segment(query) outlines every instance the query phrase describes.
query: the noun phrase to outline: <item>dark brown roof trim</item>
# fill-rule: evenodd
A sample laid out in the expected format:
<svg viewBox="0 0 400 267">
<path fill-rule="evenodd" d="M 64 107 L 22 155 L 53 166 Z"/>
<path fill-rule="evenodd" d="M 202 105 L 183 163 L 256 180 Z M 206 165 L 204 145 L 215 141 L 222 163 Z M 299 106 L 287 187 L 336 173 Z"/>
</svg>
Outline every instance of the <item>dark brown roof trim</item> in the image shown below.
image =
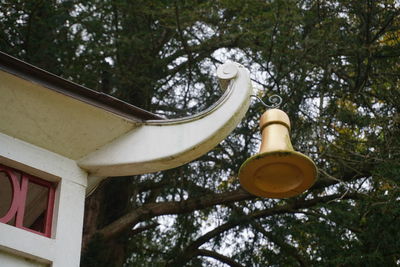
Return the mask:
<svg viewBox="0 0 400 267">
<path fill-rule="evenodd" d="M 132 121 L 155 120 L 164 120 L 165 118 L 142 109 L 106 94 L 99 92 L 93 90 L 67 80 L 13 57 L 0 51 L 0 70 L 4 71 L 22 78 L 39 84 L 45 87 L 65 95 L 89 104 L 103 109 L 126 118 Z"/>
</svg>

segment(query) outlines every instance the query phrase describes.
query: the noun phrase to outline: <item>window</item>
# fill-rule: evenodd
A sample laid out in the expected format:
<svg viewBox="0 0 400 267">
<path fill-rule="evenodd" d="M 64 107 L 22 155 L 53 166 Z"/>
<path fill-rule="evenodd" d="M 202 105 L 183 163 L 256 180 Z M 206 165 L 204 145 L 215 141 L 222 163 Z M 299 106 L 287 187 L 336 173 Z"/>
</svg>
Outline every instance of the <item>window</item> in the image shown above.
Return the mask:
<svg viewBox="0 0 400 267">
<path fill-rule="evenodd" d="M 51 236 L 51 231 L 55 192 L 55 183 L 50 182 L 0 164 L 0 222 L 4 223 L 39 234 L 49 237 Z"/>
</svg>

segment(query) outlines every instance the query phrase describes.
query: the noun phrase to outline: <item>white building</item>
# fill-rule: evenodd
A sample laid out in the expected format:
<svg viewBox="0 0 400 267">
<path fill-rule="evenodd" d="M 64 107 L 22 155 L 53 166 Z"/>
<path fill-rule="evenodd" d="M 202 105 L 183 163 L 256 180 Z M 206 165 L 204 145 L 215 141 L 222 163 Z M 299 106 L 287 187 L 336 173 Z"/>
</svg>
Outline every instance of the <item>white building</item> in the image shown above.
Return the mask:
<svg viewBox="0 0 400 267">
<path fill-rule="evenodd" d="M 97 184 L 106 177 L 140 174 L 172 168 L 189 162 L 210 150 L 227 136 L 241 120 L 248 108 L 251 91 L 251 85 L 247 70 L 235 63 L 226 63 L 218 69 L 217 74 L 225 93 L 217 103 L 202 113 L 187 118 L 167 120 L 107 95 L 93 91 L 63 79 L 0 52 L 0 266 L 79 266 L 85 196 L 96 188 Z"/>
</svg>

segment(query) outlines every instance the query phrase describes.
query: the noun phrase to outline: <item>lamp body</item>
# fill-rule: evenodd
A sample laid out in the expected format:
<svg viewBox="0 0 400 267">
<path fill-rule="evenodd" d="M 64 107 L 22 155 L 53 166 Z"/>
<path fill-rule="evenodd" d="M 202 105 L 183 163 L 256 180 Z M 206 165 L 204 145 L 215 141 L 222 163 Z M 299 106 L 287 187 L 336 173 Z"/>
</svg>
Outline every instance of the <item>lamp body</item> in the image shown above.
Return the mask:
<svg viewBox="0 0 400 267">
<path fill-rule="evenodd" d="M 262 141 L 259 153 L 244 162 L 239 171 L 239 178 L 242 185 L 248 192 L 258 196 L 272 198 L 285 198 L 295 196 L 300 194 L 312 186 L 316 179 L 317 173 L 317 168 L 311 159 L 303 154 L 295 151 L 291 143 L 290 136 L 290 121 L 286 113 L 278 109 L 270 109 L 263 114 L 260 120 L 260 127 L 262 135 Z"/>
</svg>

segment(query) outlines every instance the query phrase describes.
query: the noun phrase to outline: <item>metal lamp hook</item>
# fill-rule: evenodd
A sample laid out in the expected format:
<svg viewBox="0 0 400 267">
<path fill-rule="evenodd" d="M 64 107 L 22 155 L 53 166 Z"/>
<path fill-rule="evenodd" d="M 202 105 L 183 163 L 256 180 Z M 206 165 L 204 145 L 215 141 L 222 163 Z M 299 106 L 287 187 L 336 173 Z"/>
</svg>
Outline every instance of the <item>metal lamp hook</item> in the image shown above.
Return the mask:
<svg viewBox="0 0 400 267">
<path fill-rule="evenodd" d="M 266 104 L 261 98 L 256 95 L 251 95 L 251 97 L 253 97 L 259 100 L 265 107 L 269 109 L 274 108 L 279 108 L 282 103 L 282 99 L 278 94 L 277 96 L 276 94 L 269 97 L 268 100 L 271 104 L 271 105 Z"/>
</svg>

